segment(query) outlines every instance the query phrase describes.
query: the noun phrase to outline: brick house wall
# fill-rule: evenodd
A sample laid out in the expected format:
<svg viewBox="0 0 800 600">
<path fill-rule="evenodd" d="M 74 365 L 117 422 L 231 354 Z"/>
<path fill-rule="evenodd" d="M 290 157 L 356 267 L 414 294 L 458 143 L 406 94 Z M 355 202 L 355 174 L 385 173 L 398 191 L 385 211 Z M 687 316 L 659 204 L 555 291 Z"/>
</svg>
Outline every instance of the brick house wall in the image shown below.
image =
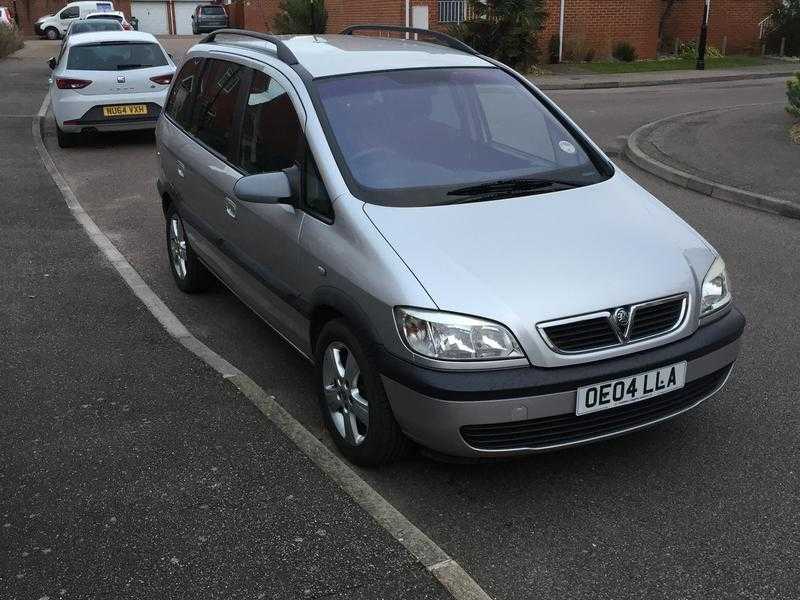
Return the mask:
<svg viewBox="0 0 800 600">
<path fill-rule="evenodd" d="M 583 60 L 590 50 L 598 60 L 610 56 L 613 45 L 621 40 L 633 44 L 639 58 L 655 58 L 658 48 L 658 26 L 666 0 L 565 0 L 565 19 L 564 52 L 567 59 Z M 723 37 L 727 35 L 727 49 L 729 53 L 751 50 L 757 45 L 758 22 L 767 15 L 777 0 L 713 0 L 709 31 L 710 41 L 715 46 L 721 46 Z M 401 25 L 405 23 L 405 0 L 325 0 L 329 16 L 327 32 L 334 33 L 349 25 L 357 23 L 380 23 Z M 698 36 L 703 0 L 678 0 L 665 28 L 666 36 L 693 39 Z M 279 0 L 242 0 L 241 19 L 235 18 L 236 24 L 245 28 L 264 31 L 271 29 L 273 20 L 278 11 Z M 544 0 L 548 16 L 540 33 L 542 62 L 546 61 L 549 41 L 559 31 L 560 0 Z M 410 0 L 410 6 L 427 4 L 429 8 L 429 24 L 432 29 L 446 30 L 448 25 L 438 23 L 438 0 Z"/>
<path fill-rule="evenodd" d="M 613 45 L 620 41 L 627 41 L 635 47 L 638 58 L 654 58 L 657 51 L 658 24 L 664 0 L 565 0 L 564 56 L 568 59 L 583 60 L 587 51 L 593 50 L 598 59 L 610 56 Z M 546 53 L 550 39 L 559 32 L 560 0 L 547 0 L 546 7 L 548 15 L 540 35 L 543 61 L 547 59 Z"/>
<path fill-rule="evenodd" d="M 757 50 L 759 45 L 758 37 L 759 33 L 758 23 L 775 8 L 776 0 L 712 0 L 709 18 L 709 43 L 721 49 L 723 43 L 723 38 L 727 37 L 726 53 L 737 53 Z M 698 38 L 702 18 L 703 2 L 695 0 L 677 0 L 665 26 L 665 37 L 670 39 L 693 40 Z"/>
</svg>

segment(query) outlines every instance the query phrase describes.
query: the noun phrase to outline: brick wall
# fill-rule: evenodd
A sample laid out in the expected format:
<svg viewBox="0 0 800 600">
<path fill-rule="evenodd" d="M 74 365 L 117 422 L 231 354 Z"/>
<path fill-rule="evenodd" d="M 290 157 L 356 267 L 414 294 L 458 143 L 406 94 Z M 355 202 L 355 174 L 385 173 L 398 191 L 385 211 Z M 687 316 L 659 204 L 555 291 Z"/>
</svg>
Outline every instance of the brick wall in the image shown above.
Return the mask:
<svg viewBox="0 0 800 600">
<path fill-rule="evenodd" d="M 721 49 L 723 42 L 723 38 L 727 37 L 727 54 L 758 49 L 758 23 L 774 8 L 776 0 L 712 0 L 709 20 L 709 43 Z M 698 38 L 702 18 L 703 0 L 677 0 L 665 26 L 665 35 L 671 38 L 679 38 L 683 40 L 692 40 Z"/>
<path fill-rule="evenodd" d="M 564 49 L 566 58 L 582 60 L 590 50 L 599 59 L 610 56 L 613 45 L 620 41 L 627 41 L 635 47 L 639 58 L 652 58 L 656 56 L 658 44 L 658 25 L 666 0 L 565 0 L 565 22 Z M 729 53 L 748 50 L 755 46 L 758 35 L 757 23 L 768 13 L 777 0 L 713 0 L 709 32 L 711 44 L 721 47 L 723 35 L 728 37 L 727 48 Z M 325 0 L 329 16 L 328 33 L 335 33 L 349 25 L 359 23 L 381 23 L 401 25 L 405 23 L 405 0 Z M 694 40 L 699 30 L 703 0 L 678 0 L 667 24 L 666 31 L 668 36 Z M 270 29 L 279 4 L 279 0 L 243 0 L 243 27 L 264 31 Z M 559 32 L 560 0 L 546 0 L 547 19 L 540 34 L 542 63 L 547 60 L 547 48 L 551 37 Z M 429 24 L 432 29 L 447 30 L 447 25 L 438 24 L 438 0 L 410 0 L 411 6 L 425 4 L 429 5 Z M 50 0 L 30 0 L 38 3 Z"/>
<path fill-rule="evenodd" d="M 565 0 L 564 54 L 566 58 L 582 60 L 588 50 L 593 50 L 598 59 L 608 57 L 615 42 L 627 41 L 635 47 L 639 58 L 652 58 L 656 56 L 658 23 L 664 0 Z M 547 59 L 546 52 L 551 36 L 558 35 L 560 14 L 560 0 L 548 0 L 546 8 L 548 15 L 544 28 L 540 34 L 542 54 L 542 61 Z"/>
<path fill-rule="evenodd" d="M 327 32 L 332 33 L 337 33 L 349 25 L 364 23 L 375 23 L 399 25 L 405 25 L 405 0 L 326 0 L 325 4 L 328 14 L 328 23 Z M 279 0 L 245 0 L 242 11 L 243 24 L 246 28 L 263 31 L 270 30 L 275 16 L 278 12 Z M 410 7 L 427 4 L 429 8 L 429 25 L 434 29 L 438 24 L 438 0 L 410 0 Z"/>
</svg>

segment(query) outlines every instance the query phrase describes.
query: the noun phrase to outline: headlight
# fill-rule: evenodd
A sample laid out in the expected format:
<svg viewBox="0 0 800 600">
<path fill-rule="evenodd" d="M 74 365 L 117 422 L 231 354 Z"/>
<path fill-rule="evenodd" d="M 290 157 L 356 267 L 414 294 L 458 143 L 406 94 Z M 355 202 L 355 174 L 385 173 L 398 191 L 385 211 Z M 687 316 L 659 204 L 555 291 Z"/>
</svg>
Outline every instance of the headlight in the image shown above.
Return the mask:
<svg viewBox="0 0 800 600">
<path fill-rule="evenodd" d="M 724 262 L 720 257 L 717 257 L 707 273 L 704 279 L 701 291 L 701 303 L 700 316 L 702 317 L 714 312 L 728 304 L 731 300 L 730 285 Z"/>
<path fill-rule="evenodd" d="M 398 307 L 395 311 L 395 317 L 401 336 L 412 351 L 430 358 L 442 360 L 492 360 L 525 357 L 511 332 L 502 325 L 489 321 L 446 312 Z"/>
</svg>

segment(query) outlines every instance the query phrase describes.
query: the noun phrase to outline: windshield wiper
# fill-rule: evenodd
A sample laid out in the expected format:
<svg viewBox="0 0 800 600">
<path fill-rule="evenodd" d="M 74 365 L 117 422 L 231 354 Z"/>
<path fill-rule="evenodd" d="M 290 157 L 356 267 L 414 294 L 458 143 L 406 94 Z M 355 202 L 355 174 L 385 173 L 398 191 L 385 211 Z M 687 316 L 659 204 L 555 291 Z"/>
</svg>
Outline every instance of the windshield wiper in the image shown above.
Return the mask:
<svg viewBox="0 0 800 600">
<path fill-rule="evenodd" d="M 570 188 L 579 187 L 583 184 L 577 182 L 554 179 L 539 179 L 523 178 L 521 179 L 508 179 L 491 182 L 455 189 L 447 192 L 447 195 L 454 196 L 472 196 L 482 194 L 489 194 L 511 192 L 540 192 L 554 188 Z"/>
</svg>

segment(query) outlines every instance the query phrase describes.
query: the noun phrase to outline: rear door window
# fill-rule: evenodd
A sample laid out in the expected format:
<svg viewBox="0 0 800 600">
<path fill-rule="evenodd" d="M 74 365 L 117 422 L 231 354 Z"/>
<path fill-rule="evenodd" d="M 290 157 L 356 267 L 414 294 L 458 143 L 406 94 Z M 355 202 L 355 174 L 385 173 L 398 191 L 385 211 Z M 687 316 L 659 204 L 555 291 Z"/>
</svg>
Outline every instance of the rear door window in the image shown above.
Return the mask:
<svg viewBox="0 0 800 600">
<path fill-rule="evenodd" d="M 203 59 L 197 58 L 192 58 L 187 60 L 181 68 L 177 76 L 166 105 L 166 113 L 171 117 L 182 127 L 188 130 L 190 126 L 190 121 L 192 114 L 192 109 L 199 86 L 199 78 Z"/>
<path fill-rule="evenodd" d="M 208 59 L 200 83 L 190 126 L 190 130 L 198 139 L 223 156 L 227 156 L 230 142 L 233 136 L 233 125 L 239 96 L 241 89 L 241 80 L 246 72 L 245 67 L 228 61 L 213 59 Z"/>
<path fill-rule="evenodd" d="M 164 66 L 168 64 L 163 51 L 157 44 L 149 43 L 134 43 L 120 42 L 74 46 L 69 50 L 67 69 L 75 70 L 117 71 Z"/>
</svg>

